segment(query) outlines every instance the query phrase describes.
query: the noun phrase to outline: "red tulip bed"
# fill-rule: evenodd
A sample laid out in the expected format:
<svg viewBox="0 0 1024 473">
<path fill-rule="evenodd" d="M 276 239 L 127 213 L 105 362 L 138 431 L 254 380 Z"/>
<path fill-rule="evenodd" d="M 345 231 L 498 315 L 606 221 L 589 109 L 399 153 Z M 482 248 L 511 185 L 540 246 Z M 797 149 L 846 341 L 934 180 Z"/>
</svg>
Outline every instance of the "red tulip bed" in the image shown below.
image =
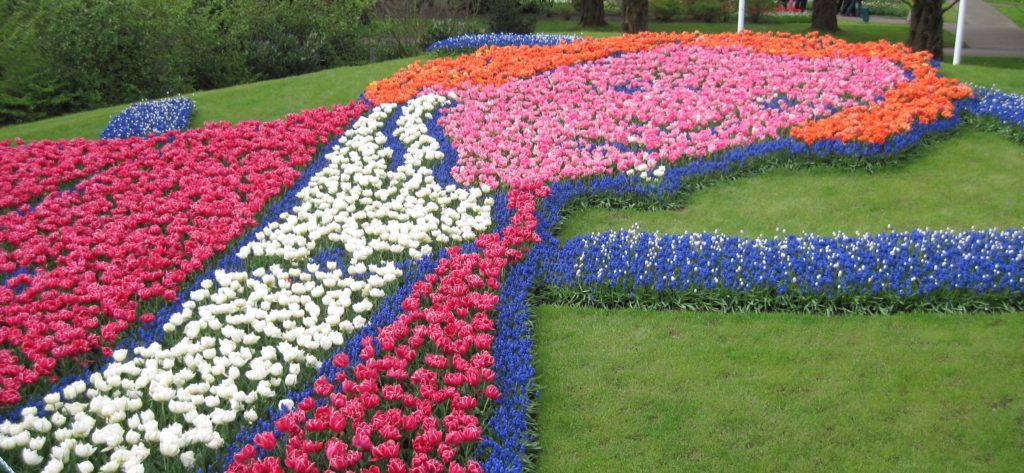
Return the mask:
<svg viewBox="0 0 1024 473">
<path fill-rule="evenodd" d="M 722 35 L 647 34 L 535 46 L 486 47 L 466 55 L 418 63 L 371 85 L 358 103 L 296 114 L 275 122 L 220 124 L 148 138 L 9 144 L 0 151 L 27 164 L 2 177 L 12 190 L 27 186 L 0 217 L 0 343 L 0 404 L 7 406 L 0 430 L 0 456 L 19 471 L 388 472 L 523 471 L 533 439 L 528 413 L 535 392 L 527 298 L 535 284 L 558 275 L 559 242 L 551 233 L 567 200 L 587 194 L 669 195 L 693 177 L 720 175 L 777 154 L 815 159 L 879 159 L 958 124 L 963 109 L 978 110 L 969 87 L 938 75 L 926 56 L 889 43 L 849 44 L 826 37 L 743 33 Z M 997 300 L 1020 298 L 1024 269 L 1005 269 Z M 59 192 L 62 183 L 77 179 L 76 192 Z M 608 268 L 575 266 L 572 271 L 606 272 Z M 976 265 L 996 255 L 970 255 Z M 979 301 L 990 295 L 978 285 Z"/>
<path fill-rule="evenodd" d="M 140 302 L 153 299 L 174 300 L 182 281 L 256 222 L 255 218 L 265 202 L 293 183 L 320 145 L 366 109 L 361 103 L 329 110 L 320 109 L 268 123 L 212 124 L 200 129 L 148 138 L 42 143 L 4 149 L 6 163 L 24 158 L 30 181 L 53 182 L 64 177 L 63 168 L 96 158 L 94 164 L 118 163 L 77 185 L 78 192 L 53 194 L 32 209 L 0 215 L 0 238 L 5 250 L 0 256 L 0 271 L 10 274 L 20 269 L 28 271 L 7 278 L 0 292 L 0 335 L 3 383 L 0 405 L 18 403 L 23 386 L 54 380 L 56 364 L 103 348 L 106 355 L 119 334 L 138 322 L 153 322 L 153 313 L 136 313 Z M 59 166 L 30 166 L 54 157 Z"/>
</svg>

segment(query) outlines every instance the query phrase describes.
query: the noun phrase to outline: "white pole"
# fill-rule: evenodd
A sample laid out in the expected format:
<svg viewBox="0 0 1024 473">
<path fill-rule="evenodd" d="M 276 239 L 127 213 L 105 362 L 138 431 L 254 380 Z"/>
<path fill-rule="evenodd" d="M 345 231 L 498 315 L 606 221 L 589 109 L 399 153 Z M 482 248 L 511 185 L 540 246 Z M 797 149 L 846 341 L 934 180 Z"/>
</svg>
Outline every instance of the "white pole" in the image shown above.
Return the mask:
<svg viewBox="0 0 1024 473">
<path fill-rule="evenodd" d="M 953 65 L 959 65 L 961 61 L 961 54 L 963 42 L 964 25 L 965 21 L 967 0 L 959 0 L 958 13 L 954 50 Z"/>
<path fill-rule="evenodd" d="M 737 28 L 737 32 L 740 32 L 744 30 L 745 10 L 745 0 L 739 0 L 738 23 Z"/>
</svg>

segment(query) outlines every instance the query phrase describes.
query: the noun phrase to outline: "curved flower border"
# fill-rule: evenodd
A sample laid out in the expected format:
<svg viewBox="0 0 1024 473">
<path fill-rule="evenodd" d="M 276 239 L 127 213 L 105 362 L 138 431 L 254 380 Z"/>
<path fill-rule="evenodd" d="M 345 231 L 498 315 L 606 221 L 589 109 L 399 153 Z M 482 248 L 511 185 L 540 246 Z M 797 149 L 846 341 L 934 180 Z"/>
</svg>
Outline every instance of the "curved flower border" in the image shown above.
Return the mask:
<svg viewBox="0 0 1024 473">
<path fill-rule="evenodd" d="M 160 134 L 173 130 L 183 130 L 187 128 L 196 104 L 191 99 L 181 96 L 136 103 L 129 106 L 112 117 L 109 123 L 100 134 L 100 139 L 126 138 L 134 136 L 143 137 L 153 134 Z"/>
<path fill-rule="evenodd" d="M 310 394 L 334 401 L 330 391 L 352 395 L 359 391 L 345 380 L 365 379 L 366 370 L 383 369 L 375 355 L 392 343 L 374 335 L 395 330 L 388 320 L 399 320 L 419 310 L 412 296 L 434 298 L 433 283 L 463 261 L 475 266 L 496 257 L 498 273 L 505 267 L 505 280 L 486 284 L 492 291 L 501 289 L 492 307 L 490 301 L 479 307 L 494 309 L 495 339 L 480 346 L 491 346 L 495 392 L 478 393 L 496 401 L 474 456 L 480 463 L 470 460 L 448 470 L 522 471 L 530 435 L 527 410 L 532 400 L 532 360 L 526 296 L 541 271 L 540 260 L 558 252 L 558 243 L 552 232 L 562 206 L 576 196 L 598 193 L 667 195 L 677 190 L 686 176 L 731 172 L 776 152 L 810 156 L 839 155 L 862 157 L 884 156 L 916 143 L 924 134 L 951 129 L 960 121 L 955 101 L 969 95 L 971 91 L 923 66 L 919 58 L 897 57 L 904 60 L 918 87 L 894 92 L 876 109 L 855 110 L 862 117 L 885 117 L 898 112 L 898 125 L 877 130 L 862 129 L 844 134 L 833 129 L 827 118 L 809 129 L 819 136 L 801 136 L 759 143 L 668 168 L 662 177 L 617 175 L 557 183 L 550 188 L 534 184 L 528 189 L 513 188 L 508 195 L 497 193 L 492 215 L 499 233 L 484 235 L 474 244 L 452 249 L 415 265 L 415 277 L 404 284 L 398 293 L 389 296 L 375 315 L 372 326 L 364 328 L 358 345 L 351 339 L 339 350 L 358 365 L 357 357 L 369 362 L 369 368 L 349 367 L 345 361 L 327 360 L 321 367 L 322 379 L 340 381 L 328 391 L 321 381 L 289 395 L 288 399 L 258 427 L 241 432 L 230 451 L 239 472 L 267 455 L 272 444 L 261 429 L 273 426 L 269 433 L 294 432 L 297 412 L 314 412 L 318 402 Z M 452 80 L 471 78 L 488 83 L 529 75 L 561 64 L 562 54 L 555 52 L 547 59 L 531 56 L 524 61 L 499 59 L 494 77 L 473 76 L 481 71 L 459 70 L 460 78 L 454 79 L 450 72 L 434 70 L 435 86 L 452 87 Z M 784 54 L 821 54 L 800 50 L 783 35 L 737 35 L 687 36 L 704 45 L 721 41 Z M 665 39 L 639 35 L 623 39 L 623 44 L 606 44 L 603 53 L 621 52 L 623 45 L 635 48 L 651 47 Z M 444 157 L 438 182 L 444 186 L 457 157 L 446 140 L 439 140 Z M 894 54 L 891 46 L 880 43 L 864 47 L 858 54 L 874 56 Z M 298 456 L 284 462 L 293 471 L 316 471 L 311 463 Z M 374 461 L 394 458 L 392 447 L 381 444 L 372 447 Z M 997 115 L 1013 105 L 998 106 L 982 97 L 979 102 L 991 107 L 969 108 Z M 407 91 L 406 84 L 390 90 L 384 85 L 367 89 L 368 96 Z M 846 54 L 853 49 L 828 38 L 820 42 Z M 436 466 L 424 459 L 417 465 L 414 458 L 411 467 L 432 471 Z M 330 458 L 344 458 L 347 453 L 335 442 Z M 288 444 L 290 449 L 324 448 L 300 442 Z M 387 471 L 405 471 L 403 465 L 387 461 Z M 276 471 L 271 462 L 261 462 L 264 466 L 251 471 Z M 236 258 L 224 258 L 225 266 L 241 264 Z M 498 48 L 485 48 L 474 56 L 484 56 Z M 490 69 L 495 57 L 485 58 L 484 69 Z M 570 59 L 577 61 L 594 52 L 583 52 Z M 426 87 L 415 83 L 413 95 Z M 479 288 L 480 282 L 470 278 L 465 280 Z M 778 40 L 757 43 L 765 36 Z M 571 45 L 549 46 L 554 51 Z M 467 62 L 480 66 L 477 58 Z M 397 302 L 405 314 L 398 315 Z M 933 99 L 924 98 L 924 89 Z M 243 445 L 253 441 L 257 447 Z"/>
<path fill-rule="evenodd" d="M 489 33 L 485 34 L 477 34 L 456 36 L 443 39 L 430 44 L 426 49 L 427 52 L 448 52 L 475 49 L 485 46 L 548 46 L 578 41 L 583 38 L 578 35 L 563 35 L 538 33 L 530 34 L 506 33 Z"/>
</svg>

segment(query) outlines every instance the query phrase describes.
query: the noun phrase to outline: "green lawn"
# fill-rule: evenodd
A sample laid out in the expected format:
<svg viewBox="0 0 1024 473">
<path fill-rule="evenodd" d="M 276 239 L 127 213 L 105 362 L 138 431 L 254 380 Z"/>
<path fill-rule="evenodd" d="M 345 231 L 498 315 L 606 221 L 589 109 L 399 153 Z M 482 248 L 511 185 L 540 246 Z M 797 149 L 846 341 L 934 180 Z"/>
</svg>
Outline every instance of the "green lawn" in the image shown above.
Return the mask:
<svg viewBox="0 0 1024 473">
<path fill-rule="evenodd" d="M 423 55 L 415 57 L 357 66 L 343 67 L 280 79 L 240 85 L 227 88 L 200 92 L 188 95 L 196 102 L 196 109 L 192 119 L 193 126 L 212 121 L 270 120 L 306 109 L 336 104 L 344 104 L 357 98 L 370 82 L 386 77 L 415 60 L 429 58 Z M 79 137 L 96 138 L 113 115 L 123 109 L 123 105 L 47 119 L 35 122 L 0 128 L 0 141 L 17 137 L 27 140 Z"/>
<path fill-rule="evenodd" d="M 961 65 L 957 66 L 950 64 L 951 58 L 946 58 L 940 69 L 942 73 L 960 80 L 978 85 L 993 87 L 1006 92 L 1024 93 L 1024 59 L 1006 58 L 973 58 L 965 57 Z"/>
<path fill-rule="evenodd" d="M 1022 28 L 1024 28 L 1024 0 L 1000 0 L 989 2 L 992 6 L 1012 20 L 1015 23 Z"/>
<path fill-rule="evenodd" d="M 567 216 L 560 234 L 563 238 L 600 231 L 615 230 L 638 224 L 641 230 L 668 233 L 711 231 L 772 235 L 797 232 L 829 233 L 839 230 L 850 233 L 885 231 L 888 224 L 900 230 L 928 227 L 957 229 L 1024 226 L 1024 200 L 1018 198 L 1024 182 L 1024 147 L 994 133 L 965 128 L 949 138 L 933 144 L 905 162 L 883 167 L 871 173 L 860 169 L 817 167 L 796 170 L 780 169 L 751 177 L 716 183 L 693 194 L 682 209 L 639 211 L 592 207 Z"/>
<path fill-rule="evenodd" d="M 1024 319 L 1020 314 L 972 316 L 910 315 L 830 318 L 808 315 L 606 311 L 559 306 L 535 308 L 536 365 L 542 389 L 537 414 L 541 449 L 538 472 L 819 471 L 1019 471 L 1024 458 Z"/>
<path fill-rule="evenodd" d="M 885 39 L 894 42 L 901 42 L 907 39 L 909 32 L 908 25 L 872 23 L 865 24 L 861 20 L 840 18 L 840 30 L 835 36 L 851 42 L 871 41 Z M 536 31 L 552 33 L 574 33 L 595 36 L 609 36 L 621 34 L 621 25 L 617 22 L 611 22 L 605 27 L 597 29 L 590 27 L 584 28 L 579 25 L 577 20 L 548 19 L 539 21 Z M 736 22 L 709 23 L 689 21 L 691 22 L 651 22 L 648 27 L 653 31 L 699 31 L 707 33 L 736 32 Z M 778 31 L 794 33 L 805 33 L 810 31 L 809 23 L 751 23 L 746 24 L 747 29 L 754 31 Z M 954 34 L 944 31 L 944 41 L 948 44 L 953 44 Z"/>
</svg>

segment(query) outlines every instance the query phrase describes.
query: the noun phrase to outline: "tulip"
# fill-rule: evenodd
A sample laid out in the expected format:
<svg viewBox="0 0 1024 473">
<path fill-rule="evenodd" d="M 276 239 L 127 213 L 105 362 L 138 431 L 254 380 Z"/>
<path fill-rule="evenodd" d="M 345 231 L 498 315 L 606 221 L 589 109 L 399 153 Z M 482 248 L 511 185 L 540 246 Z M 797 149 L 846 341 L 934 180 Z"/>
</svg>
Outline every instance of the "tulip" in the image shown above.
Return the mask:
<svg viewBox="0 0 1024 473">
<path fill-rule="evenodd" d="M 273 450 L 276 446 L 277 440 L 272 432 L 263 432 L 254 436 L 254 443 L 259 447 L 266 450 Z"/>
</svg>

